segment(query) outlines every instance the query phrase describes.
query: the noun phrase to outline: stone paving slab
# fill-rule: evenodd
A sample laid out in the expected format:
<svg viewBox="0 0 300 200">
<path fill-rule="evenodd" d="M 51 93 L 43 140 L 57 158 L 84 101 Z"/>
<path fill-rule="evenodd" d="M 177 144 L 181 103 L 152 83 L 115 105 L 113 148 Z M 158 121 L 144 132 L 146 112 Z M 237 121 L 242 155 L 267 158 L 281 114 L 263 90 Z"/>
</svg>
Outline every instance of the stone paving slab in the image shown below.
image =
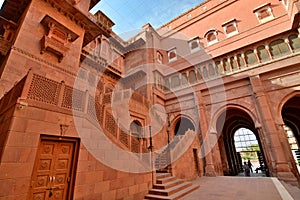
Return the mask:
<svg viewBox="0 0 300 200">
<path fill-rule="evenodd" d="M 209 200 L 262 200 L 282 200 L 284 197 L 284 200 L 294 200 L 291 196 L 288 197 L 284 196 L 283 198 L 279 192 L 278 188 L 282 188 L 283 192 L 288 192 L 282 187 L 277 186 L 282 183 L 275 181 L 268 177 L 238 177 L 220 176 L 217 177 L 202 177 L 194 181 L 193 180 L 193 185 L 200 185 L 199 189 L 181 199 L 188 200 L 198 200 L 202 199 Z"/>
</svg>

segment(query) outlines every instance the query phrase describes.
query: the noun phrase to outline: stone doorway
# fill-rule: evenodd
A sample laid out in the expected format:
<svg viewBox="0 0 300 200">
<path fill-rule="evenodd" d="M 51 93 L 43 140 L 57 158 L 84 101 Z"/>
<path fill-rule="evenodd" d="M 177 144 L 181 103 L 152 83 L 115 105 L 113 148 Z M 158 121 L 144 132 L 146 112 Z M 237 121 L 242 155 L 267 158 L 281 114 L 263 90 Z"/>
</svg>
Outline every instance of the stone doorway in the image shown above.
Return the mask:
<svg viewBox="0 0 300 200">
<path fill-rule="evenodd" d="M 249 162 L 250 160 L 251 166 L 251 176 L 266 176 L 266 170 L 264 160 L 261 153 L 258 141 L 255 134 L 250 130 L 246 128 L 239 128 L 234 134 L 234 141 L 235 149 L 237 153 L 237 157 L 239 161 L 239 164 L 240 174 L 244 175 L 243 171 L 243 167 L 244 162 Z"/>
<path fill-rule="evenodd" d="M 175 135 L 180 136 L 180 135 L 184 135 L 185 134 L 187 130 L 191 130 L 195 131 L 195 127 L 191 120 L 187 118 L 183 117 L 181 117 L 177 120 L 174 131 Z"/>
<path fill-rule="evenodd" d="M 266 160 L 266 157 L 263 146 L 262 141 L 258 132 L 252 119 L 247 112 L 237 108 L 231 108 L 223 112 L 219 117 L 217 121 L 217 132 L 219 136 L 218 143 L 221 157 L 222 167 L 224 175 L 234 176 L 238 175 L 243 172 L 242 165 L 245 160 L 245 158 L 240 151 L 239 147 L 244 147 L 244 154 L 253 154 L 254 158 L 253 150 L 255 153 L 260 160 L 259 164 L 264 166 L 263 170 L 268 172 L 268 164 Z M 235 142 L 235 138 L 236 134 L 240 130 L 247 130 L 250 134 L 246 134 L 249 145 L 248 150 L 246 143 L 241 146 Z M 251 149 L 251 141 L 255 142 L 257 150 Z M 255 174 L 255 170 L 256 166 L 253 170 Z M 241 142 L 247 142 L 245 141 L 239 141 Z M 251 140 L 250 136 L 251 134 Z"/>
<path fill-rule="evenodd" d="M 72 199 L 73 188 L 75 179 L 76 164 L 77 162 L 79 146 L 79 140 L 76 138 L 70 138 L 50 136 L 42 135 L 38 149 L 33 172 L 30 199 L 37 200 L 49 200 L 53 199 L 58 200 Z"/>
<path fill-rule="evenodd" d="M 298 95 L 293 97 L 286 102 L 283 107 L 281 112 L 283 121 L 284 123 L 284 128 L 289 145 L 290 149 L 292 153 L 295 168 L 297 168 L 297 172 L 300 173 L 300 96 Z"/>
</svg>

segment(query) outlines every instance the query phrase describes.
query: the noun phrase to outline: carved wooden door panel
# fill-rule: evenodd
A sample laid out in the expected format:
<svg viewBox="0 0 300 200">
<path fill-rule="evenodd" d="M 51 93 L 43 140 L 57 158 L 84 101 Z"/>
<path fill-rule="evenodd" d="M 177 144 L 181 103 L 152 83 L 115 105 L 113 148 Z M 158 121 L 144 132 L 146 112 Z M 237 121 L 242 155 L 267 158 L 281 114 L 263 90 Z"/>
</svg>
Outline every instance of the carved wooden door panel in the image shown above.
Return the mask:
<svg viewBox="0 0 300 200">
<path fill-rule="evenodd" d="M 69 199 L 70 195 L 67 193 L 71 191 L 70 190 L 72 175 L 72 169 L 74 169 L 74 162 L 75 158 L 74 154 L 76 146 L 76 142 L 72 141 L 64 141 L 56 140 L 42 139 L 39 147 L 34 170 L 32 180 L 32 194 L 31 199 L 36 200 L 64 200 Z"/>
</svg>

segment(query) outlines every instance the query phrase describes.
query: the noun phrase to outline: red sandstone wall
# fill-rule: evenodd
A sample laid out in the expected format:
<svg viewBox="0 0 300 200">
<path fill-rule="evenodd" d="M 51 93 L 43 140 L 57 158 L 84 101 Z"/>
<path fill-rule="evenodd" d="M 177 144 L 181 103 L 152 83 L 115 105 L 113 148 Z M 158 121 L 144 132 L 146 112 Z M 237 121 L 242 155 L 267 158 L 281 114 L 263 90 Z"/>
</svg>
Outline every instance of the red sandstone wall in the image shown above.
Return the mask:
<svg viewBox="0 0 300 200">
<path fill-rule="evenodd" d="M 106 166 L 98 161 L 82 146 L 80 150 L 79 157 L 79 161 L 77 171 L 75 189 L 74 193 L 75 199 L 79 200 L 104 199 L 102 200 L 111 199 L 143 199 L 145 195 L 152 186 L 151 180 L 151 173 L 138 174 L 128 173 L 123 172 L 112 169 Z"/>
<path fill-rule="evenodd" d="M 15 111 L 13 109 L 4 116 L 0 116 L 4 123 L 0 125 L 3 127 L 4 132 L 8 131 L 8 137 L 2 157 L 0 171 L 0 182 L 1 190 L 0 197 L 8 198 L 9 197 L 17 197 L 20 199 L 25 199 L 30 191 L 30 185 L 32 173 L 40 137 L 40 134 L 55 135 L 60 135 L 60 123 L 70 125 L 64 135 L 67 136 L 78 137 L 72 121 L 72 116 L 68 114 L 53 112 L 48 109 L 42 109 L 33 107 L 31 105 Z M 95 159 L 86 149 L 81 143 L 77 168 L 74 195 L 74 199 L 84 199 L 88 200 L 93 199 L 142 199 L 151 186 L 151 173 L 135 174 L 118 171 L 104 165 Z M 15 116 L 10 124 L 8 116 Z M 42 105 L 46 108 L 48 105 Z M 7 130 L 9 125 L 11 129 Z"/>
<path fill-rule="evenodd" d="M 14 43 L 14 47 L 11 52 L 0 81 L 1 86 L 0 95 L 1 96 L 12 87 L 14 83 L 18 81 L 27 73 L 30 68 L 34 71 L 37 71 L 47 77 L 50 77 L 58 81 L 65 80 L 65 82 L 72 83 L 78 69 L 82 43 L 84 34 L 84 30 L 61 13 L 60 13 L 44 1 L 37 0 L 33 0 L 24 18 L 23 22 L 20 26 L 16 34 L 17 36 Z M 71 30 L 79 36 L 74 42 L 72 42 L 70 50 L 66 52 L 66 56 L 59 64 L 57 56 L 47 52 L 42 55 L 40 54 L 41 48 L 41 39 L 47 32 L 47 28 L 40 23 L 46 14 L 53 18 L 66 27 Z"/>
<path fill-rule="evenodd" d="M 172 174 L 177 177 L 182 179 L 189 180 L 193 180 L 199 176 L 203 176 L 204 174 L 204 168 L 203 163 L 201 158 L 198 159 L 198 166 L 199 168 L 197 172 L 195 161 L 194 152 L 193 154 L 193 149 L 197 149 L 197 153 L 199 154 L 200 148 L 199 139 L 198 141 L 197 135 L 191 145 L 186 151 L 177 161 L 173 162 L 171 166 L 172 168 Z"/>
</svg>

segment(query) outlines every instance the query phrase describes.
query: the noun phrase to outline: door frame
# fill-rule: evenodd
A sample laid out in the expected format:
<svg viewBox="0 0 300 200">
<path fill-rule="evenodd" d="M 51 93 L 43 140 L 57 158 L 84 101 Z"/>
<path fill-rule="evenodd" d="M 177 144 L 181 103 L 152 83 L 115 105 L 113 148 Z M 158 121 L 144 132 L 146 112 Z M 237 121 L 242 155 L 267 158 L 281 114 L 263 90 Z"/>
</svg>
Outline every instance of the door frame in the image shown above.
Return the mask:
<svg viewBox="0 0 300 200">
<path fill-rule="evenodd" d="M 67 193 L 67 199 L 69 200 L 73 199 L 76 175 L 78 161 L 80 146 L 80 138 L 75 137 L 59 136 L 52 135 L 40 134 L 39 142 L 38 147 L 35 158 L 34 163 L 33 171 L 32 173 L 31 180 L 32 180 L 35 173 L 34 169 L 35 170 L 36 169 L 39 150 L 41 146 L 43 141 L 63 142 L 70 142 L 74 144 L 73 153 L 70 170 L 70 180 L 68 190 L 66 191 Z M 32 189 L 34 188 L 31 188 L 30 193 L 30 197 L 32 194 Z"/>
</svg>

